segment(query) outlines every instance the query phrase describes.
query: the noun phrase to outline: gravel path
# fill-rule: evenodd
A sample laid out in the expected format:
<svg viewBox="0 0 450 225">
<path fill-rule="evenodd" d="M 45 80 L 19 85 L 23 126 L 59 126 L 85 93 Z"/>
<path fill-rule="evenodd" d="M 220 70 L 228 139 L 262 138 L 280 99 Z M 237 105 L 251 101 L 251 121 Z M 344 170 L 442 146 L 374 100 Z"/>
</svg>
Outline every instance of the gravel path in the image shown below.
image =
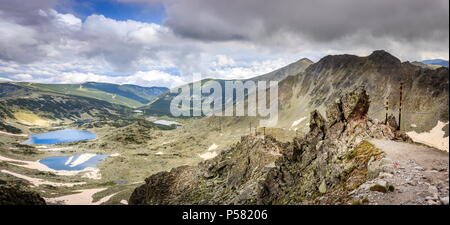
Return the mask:
<svg viewBox="0 0 450 225">
<path fill-rule="evenodd" d="M 427 170 L 431 170 L 434 169 L 439 170 L 444 169 L 448 169 L 449 163 L 449 153 L 444 151 L 422 145 L 416 144 L 412 144 L 401 142 L 397 142 L 389 140 L 373 139 L 372 140 L 368 140 L 378 148 L 386 153 L 387 157 L 393 159 L 397 161 L 403 162 L 413 160 L 420 166 Z"/>
<path fill-rule="evenodd" d="M 386 157 L 383 161 L 382 171 L 378 177 L 362 185 L 352 193 L 355 201 L 364 199 L 368 200 L 368 204 L 382 204 L 407 205 L 414 204 L 427 205 L 448 204 L 449 188 L 449 153 L 422 145 L 405 143 L 386 140 L 373 139 L 369 141 L 378 148 L 386 153 Z M 386 187 L 386 193 L 373 190 L 369 190 L 376 185 L 380 185 Z M 394 190 L 389 191 L 389 187 Z"/>
</svg>

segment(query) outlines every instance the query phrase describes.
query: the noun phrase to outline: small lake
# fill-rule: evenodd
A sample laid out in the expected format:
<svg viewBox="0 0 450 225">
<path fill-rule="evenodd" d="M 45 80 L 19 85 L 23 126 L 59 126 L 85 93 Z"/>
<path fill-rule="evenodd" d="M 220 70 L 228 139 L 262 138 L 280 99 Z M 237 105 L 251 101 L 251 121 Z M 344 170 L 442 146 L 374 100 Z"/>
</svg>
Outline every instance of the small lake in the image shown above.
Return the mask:
<svg viewBox="0 0 450 225">
<path fill-rule="evenodd" d="M 82 170 L 89 167 L 96 167 L 98 163 L 109 156 L 105 154 L 98 154 L 86 153 L 78 155 L 70 156 L 59 156 L 49 157 L 39 160 L 39 162 L 54 170 L 62 170 L 75 171 Z"/>
<path fill-rule="evenodd" d="M 165 120 L 155 120 L 157 121 L 153 121 L 153 123 L 164 125 L 170 126 L 173 125 L 181 126 L 181 124 L 177 122 L 173 121 Z"/>
<path fill-rule="evenodd" d="M 23 142 L 23 144 L 52 144 L 72 142 L 83 140 L 89 140 L 96 139 L 96 135 L 94 133 L 87 131 L 83 131 L 72 129 L 63 129 L 65 130 L 60 130 L 42 133 L 31 135 L 27 141 Z"/>
</svg>

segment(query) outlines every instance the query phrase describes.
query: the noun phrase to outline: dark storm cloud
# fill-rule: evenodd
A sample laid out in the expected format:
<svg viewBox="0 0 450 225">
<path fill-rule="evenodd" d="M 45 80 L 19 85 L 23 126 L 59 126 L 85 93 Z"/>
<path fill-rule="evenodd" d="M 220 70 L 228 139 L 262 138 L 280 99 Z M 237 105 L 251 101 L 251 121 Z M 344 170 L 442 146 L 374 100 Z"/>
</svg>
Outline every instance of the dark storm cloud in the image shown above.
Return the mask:
<svg viewBox="0 0 450 225">
<path fill-rule="evenodd" d="M 447 0 L 426 1 L 422 0 L 370 0 L 366 1 L 356 0 L 321 0 L 315 1 L 289 0 L 183 0 L 181 1 L 168 1 L 166 8 L 168 17 L 166 24 L 180 35 L 193 38 L 207 40 L 228 40 L 237 39 L 258 40 L 279 35 L 285 32 L 298 35 L 317 42 L 327 42 L 343 38 L 358 32 L 364 32 L 375 37 L 390 37 L 407 41 L 422 40 L 448 40 L 449 12 L 449 4 Z"/>
<path fill-rule="evenodd" d="M 58 4 L 58 0 L 0 0 L 0 9 L 2 13 L 1 16 L 4 19 L 12 20 L 19 24 L 26 25 L 36 25 L 41 24 L 47 22 L 46 18 L 39 16 L 39 10 L 42 9 L 42 10 L 54 8 Z"/>
<path fill-rule="evenodd" d="M 244 70 L 255 61 L 292 61 L 299 57 L 312 57 L 315 61 L 326 55 L 347 53 L 351 54 L 366 55 L 376 49 L 384 49 L 404 60 L 415 60 L 435 58 L 448 59 L 449 5 L 448 0 L 397 0 L 393 1 L 381 0 L 225 0 L 109 0 L 128 3 L 147 2 L 149 7 L 163 3 L 167 17 L 163 25 L 127 20 L 116 20 L 100 15 L 90 15 L 82 19 L 75 14 L 77 2 L 70 0 L 0 0 L 0 63 L 13 65 L 7 71 L 17 71 L 17 65 L 38 64 L 53 71 L 26 70 L 22 77 L 29 73 L 34 76 L 41 74 L 57 74 L 65 69 L 60 64 L 78 62 L 84 66 L 80 71 L 102 73 L 106 72 L 127 74 L 158 68 L 176 67 L 184 74 L 220 72 L 221 76 L 227 76 L 228 72 L 216 67 L 215 58 L 226 57 L 243 67 L 231 72 L 238 75 L 254 73 Z M 272 65 L 255 66 L 274 69 Z M 251 70 L 268 72 L 268 70 Z"/>
<path fill-rule="evenodd" d="M 51 22 L 55 20 L 54 15 L 49 15 L 43 16 L 42 13 L 54 8 L 60 4 L 66 2 L 66 0 L 61 1 L 55 0 L 0 0 L 0 60 L 13 61 L 21 63 L 27 63 L 32 62 L 46 55 L 41 46 L 45 44 L 51 43 L 59 39 L 59 32 L 57 27 Z"/>
</svg>

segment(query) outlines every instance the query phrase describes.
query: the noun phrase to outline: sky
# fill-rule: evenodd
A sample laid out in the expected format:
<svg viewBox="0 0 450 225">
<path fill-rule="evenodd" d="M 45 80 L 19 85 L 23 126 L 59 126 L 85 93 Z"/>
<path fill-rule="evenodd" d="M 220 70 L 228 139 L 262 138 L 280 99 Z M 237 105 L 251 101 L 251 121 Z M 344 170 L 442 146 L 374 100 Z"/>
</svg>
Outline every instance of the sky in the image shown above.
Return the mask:
<svg viewBox="0 0 450 225">
<path fill-rule="evenodd" d="M 386 50 L 403 61 L 415 61 L 438 58 L 449 60 L 449 2 L 445 0 L 365 0 L 315 0 L 138 0 L 0 0 L 0 81 L 16 81 L 46 83 L 80 83 L 90 81 L 147 86 L 159 86 L 174 87 L 191 81 L 194 74 L 207 78 L 234 79 L 248 78 L 270 72 L 305 57 L 315 61 L 329 54 L 353 54 L 365 56 L 378 49 Z"/>
</svg>

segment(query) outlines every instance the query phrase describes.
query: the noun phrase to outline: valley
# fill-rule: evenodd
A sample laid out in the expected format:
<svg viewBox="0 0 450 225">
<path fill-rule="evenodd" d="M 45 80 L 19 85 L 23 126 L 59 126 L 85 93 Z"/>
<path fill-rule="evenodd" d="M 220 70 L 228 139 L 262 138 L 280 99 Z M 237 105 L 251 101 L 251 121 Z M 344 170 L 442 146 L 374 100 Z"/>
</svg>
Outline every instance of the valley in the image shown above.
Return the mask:
<svg viewBox="0 0 450 225">
<path fill-rule="evenodd" d="M 222 134 L 217 131 L 204 130 L 196 132 L 195 135 L 187 131 L 192 129 L 191 120 L 181 121 L 184 127 L 176 129 L 172 127 L 163 125 L 157 126 L 143 119 L 137 119 L 136 122 L 124 126 L 113 124 L 117 121 L 103 121 L 103 125 L 92 125 L 88 123 L 81 126 L 65 126 L 65 128 L 77 129 L 89 131 L 97 135 L 96 139 L 68 143 L 52 144 L 34 144 L 26 145 L 20 144 L 27 140 L 27 134 L 15 135 L 6 132 L 1 135 L 0 158 L 1 167 L 0 180 L 15 182 L 24 182 L 29 185 L 50 203 L 59 197 L 72 194 L 79 190 L 92 189 L 101 189 L 93 200 L 84 204 L 95 203 L 96 199 L 115 194 L 105 203 L 110 204 L 119 204 L 128 198 L 134 188 L 148 176 L 157 172 L 169 170 L 174 167 L 185 165 L 191 165 L 202 161 L 205 154 L 215 154 L 238 138 L 233 138 L 230 133 Z M 92 154 L 109 155 L 100 161 L 97 166 L 76 171 L 56 170 L 51 169 L 39 161 L 48 157 L 70 157 L 78 155 L 88 156 Z M 49 126 L 51 127 L 33 127 L 33 130 L 45 131 L 62 128 Z"/>
</svg>

